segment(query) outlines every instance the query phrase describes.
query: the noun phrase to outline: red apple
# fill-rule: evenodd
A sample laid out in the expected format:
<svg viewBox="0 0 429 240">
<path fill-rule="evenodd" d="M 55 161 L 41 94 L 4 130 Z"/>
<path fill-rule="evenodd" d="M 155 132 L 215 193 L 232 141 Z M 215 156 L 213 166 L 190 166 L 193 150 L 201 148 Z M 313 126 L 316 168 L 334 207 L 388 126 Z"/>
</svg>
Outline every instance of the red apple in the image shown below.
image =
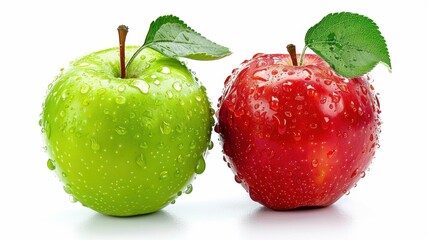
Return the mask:
<svg viewBox="0 0 429 240">
<path fill-rule="evenodd" d="M 303 63 L 299 66 L 294 66 L 288 54 L 257 54 L 251 59 L 245 61 L 226 79 L 222 96 L 219 100 L 217 115 L 218 123 L 214 129 L 219 133 L 225 159 L 235 175 L 235 180 L 248 191 L 252 199 L 272 209 L 283 210 L 304 207 L 327 206 L 333 203 L 346 193 L 364 176 L 377 148 L 381 122 L 379 118 L 380 106 L 368 75 L 348 79 L 337 75 L 326 62 L 316 55 L 310 54 L 305 55 Z"/>
</svg>

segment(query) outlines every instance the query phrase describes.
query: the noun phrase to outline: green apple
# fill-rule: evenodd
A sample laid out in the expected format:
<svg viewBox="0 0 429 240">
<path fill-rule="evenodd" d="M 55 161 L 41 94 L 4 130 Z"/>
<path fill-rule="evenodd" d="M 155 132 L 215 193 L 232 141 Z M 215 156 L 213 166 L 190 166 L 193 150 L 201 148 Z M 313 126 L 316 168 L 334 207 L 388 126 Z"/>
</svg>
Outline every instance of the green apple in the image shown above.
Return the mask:
<svg viewBox="0 0 429 240">
<path fill-rule="evenodd" d="M 73 62 L 56 79 L 49 87 L 40 121 L 49 156 L 48 165 L 49 169 L 54 170 L 64 185 L 64 190 L 83 205 L 106 215 L 127 216 L 150 213 L 158 210 L 175 201 L 182 193 L 190 193 L 192 189 L 191 181 L 205 170 L 205 155 L 213 143 L 210 140 L 214 111 L 211 106 L 205 89 L 185 64 L 174 57 L 167 56 L 150 48 L 125 47 L 125 55 L 129 56 L 136 52 L 126 70 L 126 77 L 121 79 L 120 48 L 113 48 L 92 53 Z"/>
</svg>

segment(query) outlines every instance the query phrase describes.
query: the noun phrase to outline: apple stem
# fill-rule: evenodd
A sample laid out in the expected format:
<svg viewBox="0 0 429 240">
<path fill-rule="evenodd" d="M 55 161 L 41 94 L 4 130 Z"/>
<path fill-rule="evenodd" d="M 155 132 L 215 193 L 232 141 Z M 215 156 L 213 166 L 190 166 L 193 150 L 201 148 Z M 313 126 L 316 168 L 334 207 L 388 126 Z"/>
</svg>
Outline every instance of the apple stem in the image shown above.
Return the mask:
<svg viewBox="0 0 429 240">
<path fill-rule="evenodd" d="M 305 57 L 305 52 L 307 48 L 307 44 L 303 49 L 301 54 L 300 57 L 299 65 L 302 66 L 303 65 L 304 55 Z"/>
<path fill-rule="evenodd" d="M 290 55 L 293 65 L 294 66 L 298 66 L 297 60 L 296 51 L 295 45 L 291 44 L 288 44 L 287 46 L 287 50 Z"/>
<path fill-rule="evenodd" d="M 125 42 L 128 31 L 128 27 L 124 25 L 120 25 L 117 29 L 118 31 L 119 39 L 120 57 L 120 77 L 122 78 L 126 78 L 125 56 Z"/>
</svg>

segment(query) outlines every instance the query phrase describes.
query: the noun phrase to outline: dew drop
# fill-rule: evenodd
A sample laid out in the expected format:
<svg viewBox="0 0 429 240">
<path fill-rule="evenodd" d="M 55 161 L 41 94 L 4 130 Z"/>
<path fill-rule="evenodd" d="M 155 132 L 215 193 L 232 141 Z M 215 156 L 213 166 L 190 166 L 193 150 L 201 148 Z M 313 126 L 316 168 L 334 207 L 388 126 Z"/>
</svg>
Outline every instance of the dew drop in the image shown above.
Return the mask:
<svg viewBox="0 0 429 240">
<path fill-rule="evenodd" d="M 300 141 L 302 137 L 301 134 L 301 132 L 299 131 L 293 131 L 293 139 L 296 141 Z"/>
<path fill-rule="evenodd" d="M 168 178 L 169 176 L 168 177 L 168 172 L 166 171 L 161 171 L 159 175 L 159 179 L 162 180 L 164 180 Z"/>
<path fill-rule="evenodd" d="M 72 192 L 72 188 L 70 184 L 67 184 L 63 186 L 64 191 L 68 194 L 71 194 Z"/>
<path fill-rule="evenodd" d="M 313 159 L 312 161 L 312 165 L 313 167 L 317 167 L 319 164 L 318 160 L 317 159 Z"/>
<path fill-rule="evenodd" d="M 213 141 L 210 141 L 208 145 L 208 150 L 209 150 L 213 149 L 214 145 Z"/>
<path fill-rule="evenodd" d="M 137 156 L 136 161 L 136 162 L 138 166 L 144 168 L 142 167 L 146 167 L 146 160 L 143 154 L 144 153 L 139 153 L 141 154 Z"/>
<path fill-rule="evenodd" d="M 148 148 L 148 144 L 145 142 L 141 142 L 143 143 L 140 143 L 139 147 L 143 149 L 147 149 Z"/>
<path fill-rule="evenodd" d="M 235 175 L 234 178 L 235 181 L 240 184 L 241 182 L 242 184 L 242 179 L 237 175 Z"/>
<path fill-rule="evenodd" d="M 142 60 L 146 59 L 146 56 L 145 55 L 141 55 L 140 58 Z"/>
<path fill-rule="evenodd" d="M 330 95 L 330 96 L 332 100 L 333 103 L 338 103 L 340 101 L 341 97 L 338 93 L 334 92 L 331 94 Z"/>
<path fill-rule="evenodd" d="M 275 111 L 277 111 L 279 107 L 279 101 L 277 97 L 273 96 L 272 95 L 270 103 L 268 104 L 270 104 L 270 108 Z"/>
<path fill-rule="evenodd" d="M 327 153 L 327 158 L 330 159 L 331 159 L 336 151 L 335 149 L 330 151 Z"/>
<path fill-rule="evenodd" d="M 257 67 L 262 67 L 267 65 L 267 63 L 266 62 L 262 60 L 263 61 L 259 61 L 257 64 Z"/>
<path fill-rule="evenodd" d="M 205 171 L 206 165 L 204 158 L 201 156 L 198 161 L 195 167 L 195 173 L 197 174 L 201 174 Z"/>
<path fill-rule="evenodd" d="M 122 126 L 118 126 L 115 130 L 118 135 L 125 135 L 127 133 L 127 129 L 126 128 Z"/>
<path fill-rule="evenodd" d="M 144 81 L 140 80 L 136 80 L 134 84 L 134 86 L 138 88 L 142 93 L 147 94 L 149 90 L 150 87 L 149 84 Z"/>
<path fill-rule="evenodd" d="M 173 94 L 169 89 L 166 93 L 169 99 L 172 99 L 173 98 Z"/>
<path fill-rule="evenodd" d="M 56 168 L 56 166 L 53 160 L 52 159 L 48 159 L 47 164 L 48 169 L 51 170 L 55 170 Z"/>
<path fill-rule="evenodd" d="M 80 89 L 80 92 L 83 94 L 89 93 L 88 92 L 90 88 L 91 87 L 87 84 L 83 84 Z"/>
<path fill-rule="evenodd" d="M 363 170 L 360 174 L 360 177 L 363 178 L 366 176 L 365 170 L 364 172 Z"/>
<path fill-rule="evenodd" d="M 119 93 L 120 91 L 121 93 L 125 91 L 126 87 L 124 84 L 120 84 L 122 85 L 119 85 L 117 89 Z"/>
<path fill-rule="evenodd" d="M 169 67 L 164 66 L 161 71 L 161 72 L 165 74 L 169 74 L 171 72 Z"/>
<path fill-rule="evenodd" d="M 297 101 L 301 101 L 305 100 L 305 97 L 300 95 L 296 95 L 298 96 L 295 96 L 295 100 Z"/>
<path fill-rule="evenodd" d="M 91 149 L 95 151 L 98 151 L 100 149 L 100 145 L 97 143 L 95 139 L 92 139 L 91 142 Z"/>
<path fill-rule="evenodd" d="M 192 184 L 191 184 L 187 185 L 187 186 L 184 192 L 186 193 L 184 194 L 189 194 L 193 191 L 193 187 Z"/>
<path fill-rule="evenodd" d="M 182 86 L 181 83 L 177 82 L 176 81 L 173 85 L 173 88 L 177 91 L 181 91 L 182 90 Z"/>
<path fill-rule="evenodd" d="M 115 100 L 116 103 L 120 105 L 124 104 L 126 102 L 126 98 L 123 96 L 117 96 Z"/>
<path fill-rule="evenodd" d="M 170 124 L 164 121 L 162 121 L 162 124 L 161 122 L 160 127 L 161 133 L 166 135 L 171 133 L 171 128 Z"/>
<path fill-rule="evenodd" d="M 362 84 L 361 87 L 360 87 L 363 94 L 366 95 L 367 94 L 367 90 Z"/>
<path fill-rule="evenodd" d="M 311 97 L 314 96 L 315 92 L 315 88 L 311 85 L 308 85 L 307 88 L 307 95 Z"/>
<path fill-rule="evenodd" d="M 196 144 L 194 140 L 192 140 L 190 144 L 190 149 L 195 149 L 196 148 Z"/>
<path fill-rule="evenodd" d="M 374 139 L 373 134 L 371 134 L 369 139 L 371 140 L 369 141 L 373 141 Z"/>
</svg>

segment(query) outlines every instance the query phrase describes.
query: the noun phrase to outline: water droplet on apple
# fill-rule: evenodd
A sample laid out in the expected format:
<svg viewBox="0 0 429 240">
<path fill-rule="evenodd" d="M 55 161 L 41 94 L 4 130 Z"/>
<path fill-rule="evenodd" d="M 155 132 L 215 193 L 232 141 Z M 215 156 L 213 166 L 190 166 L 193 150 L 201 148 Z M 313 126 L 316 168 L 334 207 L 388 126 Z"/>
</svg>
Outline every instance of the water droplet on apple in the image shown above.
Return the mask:
<svg viewBox="0 0 429 240">
<path fill-rule="evenodd" d="M 162 121 L 160 125 L 160 127 L 161 133 L 166 135 L 171 133 L 171 128 L 170 124 L 164 121 Z"/>
<path fill-rule="evenodd" d="M 195 173 L 197 174 L 201 174 L 205 171 L 206 165 L 204 158 L 201 156 L 198 160 L 196 165 L 195 168 Z"/>
<path fill-rule="evenodd" d="M 139 153 L 141 154 L 137 156 L 136 161 L 136 162 L 138 166 L 144 168 L 142 167 L 146 167 L 146 160 L 143 153 Z"/>
<path fill-rule="evenodd" d="M 336 151 L 335 148 L 334 150 L 330 150 L 327 154 L 327 158 L 330 159 L 331 159 Z"/>
<path fill-rule="evenodd" d="M 168 178 L 169 176 L 167 171 L 161 171 L 159 175 L 159 179 L 162 180 L 164 180 Z"/>
<path fill-rule="evenodd" d="M 313 159 L 312 161 L 312 165 L 313 167 L 317 167 L 319 164 L 318 160 L 317 159 Z"/>
<path fill-rule="evenodd" d="M 169 67 L 164 66 L 161 70 L 161 72 L 165 74 L 169 74 L 171 72 Z"/>
<path fill-rule="evenodd" d="M 195 149 L 196 148 L 196 144 L 194 140 L 192 140 L 190 144 L 190 149 Z"/>
<path fill-rule="evenodd" d="M 81 87 L 80 90 L 81 93 L 84 94 L 88 93 L 90 89 L 90 86 L 89 85 L 84 83 Z"/>
<path fill-rule="evenodd" d="M 117 89 L 119 93 L 120 92 L 124 92 L 126 88 L 127 87 L 123 84 L 122 84 L 120 85 L 119 85 Z"/>
<path fill-rule="evenodd" d="M 213 141 L 210 141 L 208 145 L 208 150 L 209 150 L 213 149 L 214 145 Z"/>
<path fill-rule="evenodd" d="M 314 96 L 315 92 L 315 88 L 311 85 L 308 85 L 307 88 L 307 95 L 311 97 Z"/>
<path fill-rule="evenodd" d="M 63 186 L 63 190 L 68 194 L 72 194 L 72 188 L 70 184 L 67 184 Z"/>
<path fill-rule="evenodd" d="M 242 184 L 242 179 L 237 175 L 235 175 L 234 178 L 235 181 L 240 184 L 241 182 Z"/>
<path fill-rule="evenodd" d="M 257 63 L 257 67 L 262 67 L 267 65 L 268 64 L 264 61 L 262 60 Z"/>
<path fill-rule="evenodd" d="M 172 99 L 173 97 L 173 93 L 169 90 L 167 90 L 166 93 L 169 99 Z"/>
<path fill-rule="evenodd" d="M 118 126 L 115 130 L 118 135 L 125 135 L 127 133 L 127 129 L 126 128 L 122 126 Z"/>
<path fill-rule="evenodd" d="M 51 159 L 48 159 L 47 164 L 48 169 L 51 170 L 55 170 L 56 168 L 55 162 Z"/>
<path fill-rule="evenodd" d="M 53 86 L 52 82 L 51 84 L 50 82 L 48 85 L 48 90 L 50 90 Z"/>
<path fill-rule="evenodd" d="M 365 170 L 364 172 L 363 170 L 360 174 L 360 177 L 363 178 L 366 176 Z"/>
<path fill-rule="evenodd" d="M 324 84 L 328 86 L 332 84 L 332 80 L 328 79 L 326 79 L 325 81 L 324 79 Z"/>
<path fill-rule="evenodd" d="M 309 125 L 310 129 L 314 129 L 312 130 L 317 129 L 318 125 L 317 123 L 310 123 Z"/>
<path fill-rule="evenodd" d="M 189 194 L 193 191 L 193 187 L 192 184 L 188 184 L 184 192 L 186 193 L 184 194 Z"/>
<path fill-rule="evenodd" d="M 143 149 L 147 149 L 148 148 L 148 144 L 145 142 L 141 142 L 143 143 L 140 143 L 139 147 Z"/>
<path fill-rule="evenodd" d="M 145 55 L 141 55 L 140 58 L 142 60 L 146 59 L 146 56 Z"/>
<path fill-rule="evenodd" d="M 91 139 L 91 149 L 95 151 L 98 151 L 100 149 L 100 145 L 97 143 L 95 139 Z"/>
<path fill-rule="evenodd" d="M 63 91 L 61 95 L 62 99 L 65 100 L 67 98 L 68 94 L 68 93 L 67 89 Z"/>
<path fill-rule="evenodd" d="M 334 92 L 330 94 L 330 96 L 332 100 L 333 103 L 338 103 L 340 101 L 341 97 L 338 93 Z"/>
<path fill-rule="evenodd" d="M 253 75 L 253 79 L 255 80 L 266 81 L 268 80 L 268 77 L 265 69 L 261 69 L 263 70 L 256 71 Z"/>
<path fill-rule="evenodd" d="M 120 105 L 124 104 L 126 102 L 126 98 L 125 97 L 120 95 L 121 96 L 117 96 L 115 100 L 116 103 Z"/>
<path fill-rule="evenodd" d="M 297 95 L 296 97 L 295 95 L 295 100 L 297 101 L 301 101 L 305 100 L 305 97 L 301 95 Z"/>
<path fill-rule="evenodd" d="M 182 86 L 181 83 L 177 82 L 176 81 L 173 85 L 173 88 L 177 91 L 181 91 L 182 90 Z"/>
<path fill-rule="evenodd" d="M 136 80 L 133 85 L 139 89 L 142 93 L 147 94 L 149 90 L 150 87 L 148 83 L 142 80 Z"/>
<path fill-rule="evenodd" d="M 298 130 L 292 132 L 293 134 L 293 139 L 296 141 L 300 141 L 302 137 L 301 134 L 302 133 Z"/>
<path fill-rule="evenodd" d="M 272 95 L 271 100 L 269 104 L 270 104 L 270 108 L 275 111 L 277 111 L 279 107 L 279 101 L 277 97 L 275 96 L 273 96 Z"/>
</svg>

